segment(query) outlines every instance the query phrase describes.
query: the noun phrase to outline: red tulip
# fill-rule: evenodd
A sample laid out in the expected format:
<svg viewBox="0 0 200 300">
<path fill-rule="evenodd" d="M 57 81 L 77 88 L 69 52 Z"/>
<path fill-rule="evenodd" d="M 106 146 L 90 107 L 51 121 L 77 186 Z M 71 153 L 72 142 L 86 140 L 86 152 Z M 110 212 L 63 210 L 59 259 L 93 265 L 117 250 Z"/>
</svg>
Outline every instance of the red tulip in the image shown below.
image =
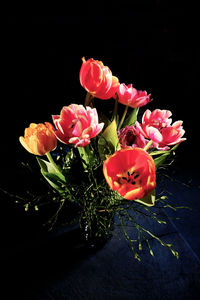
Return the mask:
<svg viewBox="0 0 200 300">
<path fill-rule="evenodd" d="M 33 154 L 42 156 L 49 152 L 54 150 L 57 146 L 57 139 L 54 133 L 54 129 L 51 123 L 45 122 L 45 124 L 40 123 L 40 124 L 31 123 L 29 127 L 25 129 L 24 137 L 21 136 L 19 139 L 23 147 L 28 151 Z"/>
<path fill-rule="evenodd" d="M 83 62 L 81 67 L 79 76 L 81 85 L 93 96 L 97 98 L 104 99 L 108 99 L 114 96 L 116 91 L 119 84 L 118 78 L 114 76 L 112 76 L 112 74 L 111 70 L 100 61 L 96 60 L 94 60 L 91 58 L 86 61 L 84 57 L 82 59 Z"/>
<path fill-rule="evenodd" d="M 150 155 L 144 150 L 140 148 L 125 148 L 127 149 L 122 149 L 116 152 L 111 156 L 104 162 L 103 171 L 106 180 L 111 189 L 116 191 L 124 198 L 128 200 L 134 200 L 139 199 L 145 196 L 149 193 L 155 188 L 156 184 L 156 174 L 154 161 Z"/>
</svg>

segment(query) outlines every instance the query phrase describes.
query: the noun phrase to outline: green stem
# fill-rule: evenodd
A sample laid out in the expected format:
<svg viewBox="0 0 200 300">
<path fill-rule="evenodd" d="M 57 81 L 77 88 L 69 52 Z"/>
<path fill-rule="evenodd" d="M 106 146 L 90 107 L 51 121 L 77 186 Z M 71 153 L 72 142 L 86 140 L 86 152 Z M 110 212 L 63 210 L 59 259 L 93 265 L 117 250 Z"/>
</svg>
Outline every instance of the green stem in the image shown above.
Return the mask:
<svg viewBox="0 0 200 300">
<path fill-rule="evenodd" d="M 85 106 L 89 106 L 93 107 L 92 99 L 94 98 L 93 94 L 92 96 L 88 91 L 85 98 Z"/>
<path fill-rule="evenodd" d="M 146 151 L 147 151 L 152 144 L 153 142 L 151 139 L 143 149 Z"/>
<path fill-rule="evenodd" d="M 46 155 L 49 161 L 56 172 L 62 174 L 61 171 L 54 161 L 49 151 L 47 154 L 46 152 Z"/>
<path fill-rule="evenodd" d="M 120 130 L 126 116 L 128 109 L 128 104 L 125 108 L 124 112 L 121 119 L 118 129 L 119 130 Z"/>
<path fill-rule="evenodd" d="M 118 105 L 118 95 L 117 95 L 115 100 L 115 104 L 113 114 L 113 120 L 114 118 L 116 122 L 117 121 L 117 117 Z"/>
<path fill-rule="evenodd" d="M 90 162 L 90 158 L 89 156 L 91 151 L 90 150 L 89 145 L 88 145 L 84 147 L 79 147 L 77 148 L 79 152 L 79 154 L 82 160 L 83 160 L 82 163 L 84 168 L 86 169 Z"/>
</svg>

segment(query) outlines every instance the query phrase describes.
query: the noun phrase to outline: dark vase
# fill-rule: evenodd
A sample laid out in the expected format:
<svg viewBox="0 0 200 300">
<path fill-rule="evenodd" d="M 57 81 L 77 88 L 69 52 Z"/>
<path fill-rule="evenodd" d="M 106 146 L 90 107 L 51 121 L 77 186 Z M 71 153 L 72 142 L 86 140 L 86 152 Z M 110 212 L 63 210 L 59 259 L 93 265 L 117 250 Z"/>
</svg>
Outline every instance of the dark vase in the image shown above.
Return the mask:
<svg viewBox="0 0 200 300">
<path fill-rule="evenodd" d="M 80 226 L 81 239 L 86 248 L 90 250 L 94 250 L 94 251 L 104 246 L 107 241 L 112 237 L 112 232 L 114 228 L 114 217 L 113 212 L 99 212 L 93 216 L 89 218 L 86 217 L 82 219 Z"/>
</svg>

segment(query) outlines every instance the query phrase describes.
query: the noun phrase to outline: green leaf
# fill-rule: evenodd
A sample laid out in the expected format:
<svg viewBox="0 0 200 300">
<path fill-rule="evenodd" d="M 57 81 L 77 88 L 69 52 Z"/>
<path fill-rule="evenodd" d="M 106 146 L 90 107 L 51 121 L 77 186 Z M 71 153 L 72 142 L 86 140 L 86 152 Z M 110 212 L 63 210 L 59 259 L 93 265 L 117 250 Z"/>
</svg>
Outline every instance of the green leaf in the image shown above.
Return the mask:
<svg viewBox="0 0 200 300">
<path fill-rule="evenodd" d="M 51 163 L 39 158 L 40 157 L 36 157 L 41 169 L 41 172 L 44 177 L 51 186 L 60 193 L 62 194 L 64 191 L 64 185 L 66 184 L 66 180 L 63 174 L 55 171 L 55 170 L 51 164 Z"/>
<path fill-rule="evenodd" d="M 170 151 L 165 151 L 167 152 L 158 157 L 154 159 L 154 161 L 156 168 L 163 164 L 167 157 L 170 153 Z"/>
<path fill-rule="evenodd" d="M 36 157 L 37 160 L 41 169 L 42 170 L 46 172 L 54 173 L 52 172 L 54 172 L 54 168 L 52 166 L 50 162 L 44 160 L 39 158 L 40 157 Z"/>
<path fill-rule="evenodd" d="M 181 143 L 177 144 L 173 147 L 169 150 L 171 151 L 175 151 L 178 147 L 180 144 Z"/>
<path fill-rule="evenodd" d="M 45 171 L 43 172 L 54 174 L 63 181 L 66 182 L 65 177 L 62 173 L 56 171 L 50 162 L 49 162 L 38 157 L 36 157 L 37 160 L 41 169 L 41 171 Z"/>
<path fill-rule="evenodd" d="M 155 151 L 148 153 L 152 156 L 154 156 L 166 153 L 166 150 L 159 150 L 161 151 L 157 150 L 159 151 Z"/>
<path fill-rule="evenodd" d="M 167 157 L 168 156 L 176 150 L 176 148 L 180 145 L 178 144 L 177 144 L 169 150 L 166 150 L 165 153 L 164 153 L 160 156 L 154 159 L 155 164 L 156 168 L 162 165 L 166 159 Z M 149 154 L 152 155 L 152 153 Z M 162 151 L 157 151 L 160 152 Z"/>
<path fill-rule="evenodd" d="M 134 108 L 130 115 L 129 116 L 125 121 L 124 126 L 128 126 L 132 125 L 131 126 L 135 125 L 135 124 L 137 120 L 137 116 L 139 109 L 140 108 Z"/>
<path fill-rule="evenodd" d="M 112 154 L 116 151 L 120 149 L 120 144 L 118 138 L 117 131 L 117 127 L 116 122 L 114 119 L 107 127 L 103 133 L 100 137 L 98 143 L 98 148 L 100 156 L 102 160 L 105 160 L 107 155 L 111 155 Z"/>
<path fill-rule="evenodd" d="M 81 159 L 82 157 L 83 163 L 83 167 L 86 168 L 87 168 L 87 165 L 93 165 L 95 159 L 93 151 L 90 148 L 88 144 L 87 146 L 83 147 L 78 147 L 78 149 Z"/>
<path fill-rule="evenodd" d="M 65 185 L 66 183 L 59 178 L 56 174 L 46 172 L 42 170 L 41 171 L 41 172 L 44 177 L 51 186 L 60 193 L 64 193 L 65 189 Z"/>
<path fill-rule="evenodd" d="M 155 188 L 154 190 L 144 197 L 140 199 L 134 200 L 137 202 L 142 204 L 146 206 L 154 206 L 155 202 Z"/>
</svg>

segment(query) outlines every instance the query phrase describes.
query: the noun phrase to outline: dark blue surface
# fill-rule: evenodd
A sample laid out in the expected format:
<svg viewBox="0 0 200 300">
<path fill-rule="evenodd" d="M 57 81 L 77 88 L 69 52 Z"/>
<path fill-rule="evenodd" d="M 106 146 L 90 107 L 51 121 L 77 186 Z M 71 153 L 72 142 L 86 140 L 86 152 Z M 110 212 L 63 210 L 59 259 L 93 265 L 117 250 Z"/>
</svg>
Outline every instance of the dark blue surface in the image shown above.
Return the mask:
<svg viewBox="0 0 200 300">
<path fill-rule="evenodd" d="M 133 258 L 133 254 L 124 239 L 120 240 L 115 236 L 110 240 L 99 250 L 92 253 L 80 248 L 74 247 L 78 240 L 78 235 L 76 231 L 72 234 L 66 233 L 56 236 L 44 236 L 39 239 L 36 235 L 35 239 L 25 241 L 14 245 L 10 248 L 3 244 L 1 258 L 2 288 L 6 288 L 7 299 L 12 299 L 13 295 L 21 299 L 52 299 L 56 300 L 65 299 L 125 299 L 129 300 L 134 299 L 140 300 L 147 299 L 163 299 L 167 300 L 180 299 L 198 299 L 200 288 L 200 261 L 198 255 L 190 246 L 185 232 L 177 229 L 172 221 L 165 225 L 160 225 L 141 215 L 135 215 L 139 223 L 159 237 L 166 243 L 173 243 L 173 248 L 179 252 L 180 258 L 175 258 L 168 249 L 162 246 L 156 241 L 149 238 L 154 254 L 153 258 L 150 254 L 146 243 L 142 241 L 142 250 L 140 254 L 141 261 L 139 262 Z M 137 239 L 137 230 L 133 227 L 128 225 L 127 229 L 132 239 Z M 119 238 L 117 224 L 114 231 Z"/>
<path fill-rule="evenodd" d="M 167 218 L 168 224 L 159 224 L 145 216 L 135 214 L 138 223 L 159 237 L 165 242 L 173 245 L 173 249 L 179 252 L 180 259 L 175 258 L 169 250 L 153 239 L 149 238 L 154 254 L 152 258 L 146 243 L 142 241 L 142 252 L 138 251 L 141 258 L 140 262 L 134 259 L 131 249 L 123 238 L 119 239 L 119 224 L 116 219 L 115 231 L 116 235 L 97 251 L 92 252 L 80 247 L 78 230 L 71 233 L 64 231 L 47 234 L 41 231 L 37 219 L 25 217 L 21 210 L 13 217 L 9 227 L 7 227 L 7 235 L 1 237 L 1 275 L 3 273 L 2 286 L 6 291 L 7 299 L 13 299 L 13 296 L 23 299 L 47 300 L 74 299 L 128 299 L 180 300 L 198 299 L 200 290 L 200 245 L 199 240 L 200 214 L 198 176 L 194 173 L 189 187 L 185 185 L 189 176 L 183 172 L 178 175 L 177 171 L 175 177 L 178 183 L 165 178 L 162 190 L 164 186 L 168 192 L 169 202 L 174 206 L 188 206 L 193 210 L 179 209 L 175 212 L 171 209 L 160 210 L 156 208 L 151 209 L 161 213 L 160 219 Z M 137 238 L 137 230 L 129 224 L 127 230 L 133 240 Z M 18 221 L 21 214 L 21 222 Z"/>
</svg>

